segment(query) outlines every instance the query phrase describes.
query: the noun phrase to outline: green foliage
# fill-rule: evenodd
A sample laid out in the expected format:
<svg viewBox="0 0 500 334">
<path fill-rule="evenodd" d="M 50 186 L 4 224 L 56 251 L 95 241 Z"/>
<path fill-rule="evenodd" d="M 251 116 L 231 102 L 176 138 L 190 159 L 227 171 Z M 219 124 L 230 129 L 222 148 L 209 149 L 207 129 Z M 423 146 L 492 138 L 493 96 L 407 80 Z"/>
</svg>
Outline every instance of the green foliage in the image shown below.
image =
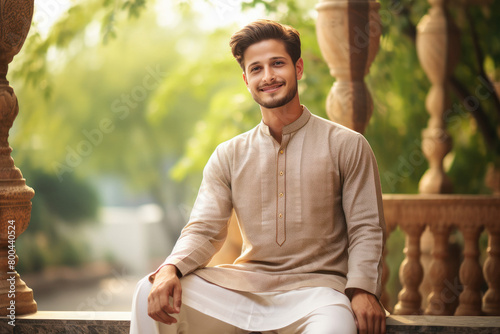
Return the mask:
<svg viewBox="0 0 500 334">
<path fill-rule="evenodd" d="M 146 4 L 146 0 L 77 0 L 70 8 L 52 27 L 47 37 L 42 37 L 39 31 L 33 26 L 24 47 L 21 52 L 16 58 L 16 68 L 13 79 L 21 79 L 37 89 L 42 89 L 46 97 L 50 96 L 52 85 L 49 74 L 50 70 L 47 56 L 49 51 L 60 50 L 78 49 L 86 30 L 91 23 L 97 23 L 102 34 L 104 42 L 116 36 L 115 25 L 127 18 L 123 15 L 128 13 L 128 17 L 138 17 Z"/>
<path fill-rule="evenodd" d="M 38 206 L 43 206 L 63 220 L 69 223 L 80 223 L 91 218 L 96 218 L 97 210 L 99 201 L 94 189 L 88 183 L 70 176 L 65 182 L 59 182 L 57 178 L 51 174 L 46 174 L 37 169 L 30 177 L 32 187 L 36 189 L 37 197 L 34 202 Z M 36 200 L 40 197 L 40 201 Z"/>
<path fill-rule="evenodd" d="M 51 237 L 49 239 L 47 233 L 40 232 L 30 233 L 23 233 L 16 241 L 16 251 L 20 259 L 15 269 L 22 274 L 29 272 L 38 272 L 49 267 L 58 266 L 71 266 L 75 267 L 90 261 L 90 257 L 87 242 L 77 234 L 79 230 L 75 230 L 73 235 L 58 236 L 57 238 Z M 31 229 L 31 223 L 30 226 L 27 231 Z"/>
<path fill-rule="evenodd" d="M 129 13 L 129 17 L 138 17 L 140 13 L 144 6 L 145 6 L 146 2 L 145 0 L 127 0 L 123 5 L 123 9 L 128 9 Z"/>
<path fill-rule="evenodd" d="M 86 182 L 73 176 L 69 177 L 66 182 L 59 182 L 55 176 L 36 169 L 31 169 L 29 163 L 25 163 L 23 171 L 25 177 L 29 180 L 28 184 L 36 190 L 35 196 L 32 200 L 32 207 L 31 218 L 29 228 L 16 240 L 16 247 L 20 260 L 16 268 L 21 272 L 39 271 L 48 266 L 63 265 L 75 266 L 82 263 L 89 259 L 86 242 L 78 237 L 78 230 L 80 226 L 94 221 L 98 206 L 98 198 L 93 188 Z"/>
</svg>

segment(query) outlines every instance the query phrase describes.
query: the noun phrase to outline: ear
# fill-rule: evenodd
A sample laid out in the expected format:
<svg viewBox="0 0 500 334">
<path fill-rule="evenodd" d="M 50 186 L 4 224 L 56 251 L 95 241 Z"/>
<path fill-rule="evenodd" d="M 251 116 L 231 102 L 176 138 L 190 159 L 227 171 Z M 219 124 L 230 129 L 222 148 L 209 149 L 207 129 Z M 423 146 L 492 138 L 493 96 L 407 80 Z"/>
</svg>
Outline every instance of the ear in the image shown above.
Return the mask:
<svg viewBox="0 0 500 334">
<path fill-rule="evenodd" d="M 243 72 L 242 75 L 244 81 L 247 87 L 248 87 L 248 80 L 247 80 L 245 72 Z"/>
<path fill-rule="evenodd" d="M 301 79 L 303 75 L 304 67 L 303 59 L 301 58 L 299 58 L 296 63 L 295 65 L 297 80 L 299 80 Z"/>
</svg>

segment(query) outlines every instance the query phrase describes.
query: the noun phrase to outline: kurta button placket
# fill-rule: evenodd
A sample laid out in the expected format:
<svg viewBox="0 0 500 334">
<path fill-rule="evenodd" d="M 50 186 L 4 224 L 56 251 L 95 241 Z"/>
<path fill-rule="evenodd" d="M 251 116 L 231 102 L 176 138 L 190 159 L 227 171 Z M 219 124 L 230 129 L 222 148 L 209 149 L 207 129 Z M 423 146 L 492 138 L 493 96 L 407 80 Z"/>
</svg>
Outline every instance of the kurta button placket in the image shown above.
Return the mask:
<svg viewBox="0 0 500 334">
<path fill-rule="evenodd" d="M 286 240 L 286 180 L 285 174 L 286 166 L 286 147 L 290 138 L 290 134 L 283 134 L 281 145 L 278 151 L 277 160 L 277 196 L 276 201 L 277 205 L 276 236 L 276 243 L 281 247 Z"/>
</svg>

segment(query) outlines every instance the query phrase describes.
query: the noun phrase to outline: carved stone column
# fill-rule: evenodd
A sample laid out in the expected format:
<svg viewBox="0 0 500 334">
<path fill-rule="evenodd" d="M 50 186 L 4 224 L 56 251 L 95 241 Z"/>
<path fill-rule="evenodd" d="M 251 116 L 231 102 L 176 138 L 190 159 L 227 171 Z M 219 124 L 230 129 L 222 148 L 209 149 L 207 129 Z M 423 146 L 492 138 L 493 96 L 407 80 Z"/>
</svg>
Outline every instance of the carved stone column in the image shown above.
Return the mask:
<svg viewBox="0 0 500 334">
<path fill-rule="evenodd" d="M 431 5 L 429 13 L 422 18 L 417 28 L 417 37 L 416 44 L 418 56 L 421 64 L 432 84 L 426 100 L 426 108 L 430 115 L 428 126 L 422 133 L 423 140 L 422 145 L 424 153 L 429 162 L 429 168 L 420 180 L 419 193 L 436 194 L 452 192 L 452 183 L 445 173 L 443 166 L 443 159 L 452 149 L 452 140 L 446 129 L 445 113 L 451 106 L 449 91 L 449 78 L 458 62 L 459 58 L 459 32 L 445 8 L 449 0 L 428 0 Z"/>
<path fill-rule="evenodd" d="M 453 315 L 454 310 L 453 308 L 458 296 L 448 296 L 449 290 L 449 285 L 452 284 L 449 280 L 449 271 L 450 269 L 448 263 L 449 257 L 448 246 L 449 238 L 452 227 L 443 223 L 439 223 L 429 226 L 434 238 L 434 245 L 432 253 L 433 258 L 430 269 L 429 274 L 432 287 L 432 291 L 428 298 L 428 305 L 425 311 L 425 314 L 432 315 Z"/>
<path fill-rule="evenodd" d="M 480 289 L 483 282 L 482 270 L 479 261 L 479 237 L 484 227 L 479 224 L 471 224 L 463 223 L 459 225 L 464 237 L 464 249 L 463 251 L 464 259 L 460 268 L 460 280 L 463 285 L 463 290 L 460 295 L 459 300 L 459 305 L 455 312 L 455 316 L 477 316 L 481 315 L 481 305 L 482 307 L 481 293 Z"/>
<path fill-rule="evenodd" d="M 380 4 L 373 0 L 321 0 L 316 8 L 318 12 L 318 18 L 316 22 L 318 42 L 324 57 L 330 69 L 330 74 L 337 79 L 332 88 L 327 99 L 326 108 L 329 118 L 354 130 L 363 133 L 373 112 L 373 101 L 364 81 L 364 76 L 369 72 L 369 68 L 378 52 L 381 29 L 380 18 L 378 12 Z"/>
<path fill-rule="evenodd" d="M 8 141 L 8 133 L 19 110 L 17 99 L 12 88 L 6 78 L 9 63 L 20 50 L 27 36 L 32 20 L 34 0 L 0 0 L 0 316 L 26 314 L 36 312 L 37 306 L 33 298 L 33 293 L 20 278 L 15 269 L 18 260 L 15 250 L 15 240 L 28 226 L 31 213 L 31 199 L 34 195 L 34 191 L 27 186 L 19 169 L 14 166 L 14 162 L 10 155 L 11 151 Z"/>
<path fill-rule="evenodd" d="M 394 309 L 394 314 L 411 315 L 421 314 L 421 302 L 422 298 L 419 291 L 419 287 L 422 281 L 423 275 L 423 268 L 420 262 L 420 237 L 426 225 L 420 224 L 403 224 L 402 222 L 401 227 L 406 234 L 404 252 L 406 256 L 400 267 L 399 276 L 403 287 L 398 296 L 398 300 L 399 300 Z"/>
</svg>

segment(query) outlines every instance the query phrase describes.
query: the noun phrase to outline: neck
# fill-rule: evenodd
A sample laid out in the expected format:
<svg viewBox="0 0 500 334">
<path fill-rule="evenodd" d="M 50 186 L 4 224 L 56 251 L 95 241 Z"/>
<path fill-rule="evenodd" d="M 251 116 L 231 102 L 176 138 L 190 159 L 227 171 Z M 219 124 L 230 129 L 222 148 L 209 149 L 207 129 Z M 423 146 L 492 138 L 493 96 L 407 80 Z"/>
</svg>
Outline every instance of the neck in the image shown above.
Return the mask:
<svg viewBox="0 0 500 334">
<path fill-rule="evenodd" d="M 296 120 L 302 115 L 303 109 L 299 101 L 297 94 L 294 99 L 285 105 L 280 107 L 276 108 L 269 109 L 261 106 L 261 110 L 263 122 L 269 127 L 271 134 L 277 142 L 281 143 L 282 138 L 282 134 L 284 126 L 292 123 Z"/>
</svg>

